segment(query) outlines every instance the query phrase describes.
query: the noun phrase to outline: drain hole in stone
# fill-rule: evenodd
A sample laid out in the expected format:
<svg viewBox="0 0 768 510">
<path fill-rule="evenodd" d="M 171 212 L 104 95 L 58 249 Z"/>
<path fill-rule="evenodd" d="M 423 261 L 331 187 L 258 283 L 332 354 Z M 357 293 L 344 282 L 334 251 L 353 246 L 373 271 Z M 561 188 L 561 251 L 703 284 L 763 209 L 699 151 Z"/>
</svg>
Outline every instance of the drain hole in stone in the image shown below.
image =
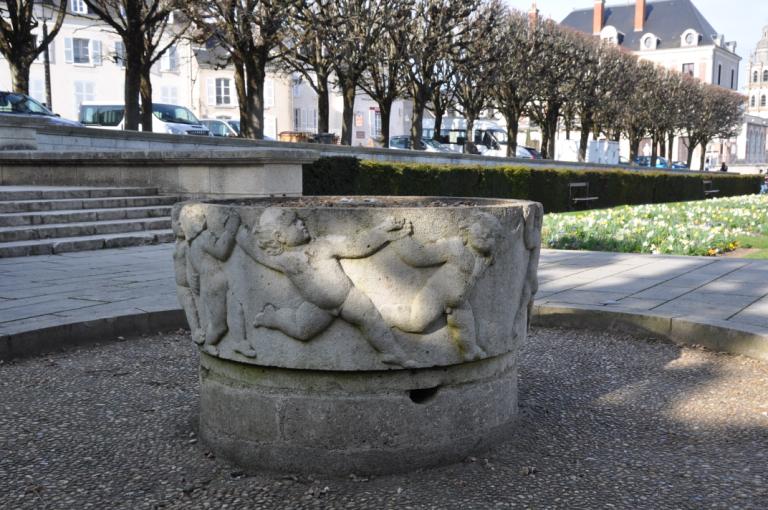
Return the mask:
<svg viewBox="0 0 768 510">
<path fill-rule="evenodd" d="M 427 402 L 431 400 L 437 393 L 440 387 L 440 386 L 429 388 L 424 388 L 409 390 L 409 397 L 411 401 L 417 404 L 422 404 Z"/>
</svg>

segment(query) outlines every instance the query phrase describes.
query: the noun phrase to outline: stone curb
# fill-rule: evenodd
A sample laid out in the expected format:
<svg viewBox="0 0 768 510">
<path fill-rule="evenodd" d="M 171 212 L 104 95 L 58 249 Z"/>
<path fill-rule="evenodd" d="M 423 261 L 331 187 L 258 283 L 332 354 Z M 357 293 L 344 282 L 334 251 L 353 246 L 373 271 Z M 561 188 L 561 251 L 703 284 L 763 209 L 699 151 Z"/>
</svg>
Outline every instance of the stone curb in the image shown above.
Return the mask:
<svg viewBox="0 0 768 510">
<path fill-rule="evenodd" d="M 619 331 L 635 334 L 649 334 L 679 345 L 701 346 L 714 351 L 745 356 L 762 361 L 768 361 L 768 337 L 765 328 L 752 327 L 721 320 L 693 320 L 682 317 L 644 314 L 635 311 L 598 309 L 587 306 L 569 305 L 535 305 L 531 321 L 532 325 L 543 327 L 553 327 L 584 328 Z"/>
<path fill-rule="evenodd" d="M 536 326 L 545 327 L 591 328 L 657 336 L 678 345 L 701 346 L 714 351 L 747 356 L 762 361 L 768 361 L 768 336 L 763 328 L 738 325 L 725 321 L 694 321 L 679 317 L 644 314 L 632 311 L 597 309 L 585 306 L 534 305 L 531 323 Z M 118 340 L 119 336 L 128 337 L 189 327 L 181 309 L 168 310 L 140 313 L 58 325 L 51 327 L 4 335 L 0 335 L 0 360 L 4 361 L 35 356 L 48 352 L 60 351 L 75 346 L 82 346 Z"/>
<path fill-rule="evenodd" d="M 61 351 L 76 346 L 82 346 L 115 341 L 120 337 L 128 338 L 144 334 L 152 334 L 182 328 L 188 328 L 182 309 L 173 309 L 124 315 L 81 322 L 73 322 L 40 329 L 0 335 L 0 361 L 8 361 L 21 358 L 36 356 L 49 352 Z"/>
</svg>

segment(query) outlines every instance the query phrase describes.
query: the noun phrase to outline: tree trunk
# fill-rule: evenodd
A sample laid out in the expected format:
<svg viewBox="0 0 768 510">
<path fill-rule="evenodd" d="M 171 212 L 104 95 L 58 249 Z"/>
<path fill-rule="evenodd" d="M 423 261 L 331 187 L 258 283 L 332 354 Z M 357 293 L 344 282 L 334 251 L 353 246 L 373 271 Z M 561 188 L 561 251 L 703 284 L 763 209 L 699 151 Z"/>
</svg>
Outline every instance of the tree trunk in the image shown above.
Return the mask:
<svg viewBox="0 0 768 510">
<path fill-rule="evenodd" d="M 639 154 L 639 146 L 641 141 L 641 137 L 637 135 L 632 135 L 629 137 L 630 145 L 630 162 L 634 162 L 637 158 Z"/>
<path fill-rule="evenodd" d="M 140 87 L 141 105 L 141 120 L 142 130 L 145 132 L 153 132 L 153 110 L 152 87 L 150 76 L 150 69 L 146 68 L 142 74 Z"/>
<path fill-rule="evenodd" d="M 17 93 L 28 95 L 29 93 L 29 86 L 30 64 L 22 59 L 17 59 L 13 61 L 8 62 L 11 74 L 12 90 Z"/>
<path fill-rule="evenodd" d="M 693 158 L 693 154 L 696 143 L 693 143 L 693 139 L 692 139 L 689 134 L 688 138 L 687 151 L 687 165 L 690 170 Z M 700 170 L 704 171 L 704 166 L 702 162 Z M 703 162 L 703 158 L 702 161 Z"/>
<path fill-rule="evenodd" d="M 424 109 L 426 104 L 426 94 L 420 90 L 415 90 L 413 96 L 413 105 L 412 120 L 410 132 L 411 142 L 411 146 L 417 146 L 417 142 L 422 138 Z"/>
<path fill-rule="evenodd" d="M 318 118 L 318 133 L 330 133 L 330 106 L 329 95 L 328 76 L 324 74 L 318 74 L 316 77 L 317 84 Z"/>
<path fill-rule="evenodd" d="M 706 153 L 708 142 L 702 141 L 700 144 L 702 151 L 701 149 L 700 162 L 700 170 L 703 170 L 705 166 Z M 715 170 L 717 170 L 716 167 Z M 690 169 L 690 164 L 689 167 Z"/>
<path fill-rule="evenodd" d="M 675 133 L 672 131 L 668 133 L 668 135 L 667 156 L 669 161 L 673 161 L 678 159 L 674 157 L 673 149 L 675 137 Z"/>
<path fill-rule="evenodd" d="M 519 116 L 517 113 L 507 112 L 503 112 L 506 121 L 508 142 L 507 147 L 507 157 L 512 158 L 516 156 L 517 140 L 519 129 Z"/>
<path fill-rule="evenodd" d="M 658 138 L 654 133 L 651 140 L 652 148 L 650 166 L 652 168 L 656 168 L 658 157 Z"/>
<path fill-rule="evenodd" d="M 666 139 L 663 132 L 659 135 L 660 137 L 658 144 L 659 150 L 659 155 L 663 157 L 667 157 L 666 144 Z M 668 159 L 671 163 L 671 159 L 668 158 Z"/>
<path fill-rule="evenodd" d="M 142 64 L 141 61 L 141 54 L 138 50 L 140 46 L 134 46 L 129 51 L 130 45 L 126 40 L 125 42 L 126 60 L 124 94 L 125 111 L 124 124 L 124 130 L 130 130 L 137 131 L 139 127 L 140 115 L 139 100 L 140 96 Z"/>
<path fill-rule="evenodd" d="M 382 145 L 385 149 L 389 147 L 390 129 L 390 123 L 391 111 L 393 100 L 389 99 L 388 100 L 378 103 L 381 120 L 381 129 Z"/>
<path fill-rule="evenodd" d="M 265 75 L 265 60 L 257 61 L 244 62 L 246 72 L 247 96 L 247 112 L 251 130 L 249 134 L 249 138 L 256 139 L 263 139 L 263 94 Z"/>
<path fill-rule="evenodd" d="M 591 133 L 593 123 L 589 117 L 585 117 L 582 121 L 581 128 L 580 140 L 579 145 L 579 151 L 578 158 L 580 162 L 586 162 L 586 157 L 590 133 Z"/>
<path fill-rule="evenodd" d="M 352 142 L 354 126 L 354 107 L 356 87 L 353 83 L 352 85 L 343 80 L 342 86 L 343 88 L 342 92 L 343 102 L 341 144 L 344 145 L 351 146 Z"/>
<path fill-rule="evenodd" d="M 475 146 L 474 127 L 475 119 L 473 115 L 470 114 L 466 116 L 466 127 L 467 133 L 464 150 L 465 153 L 474 153 L 465 149 L 469 146 Z M 492 149 L 492 147 L 488 147 L 488 151 Z M 477 150 L 475 147 L 475 151 Z"/>
<path fill-rule="evenodd" d="M 248 114 L 248 100 L 246 90 L 246 81 L 244 65 L 240 59 L 233 58 L 234 68 L 234 79 L 235 87 L 238 98 L 238 104 L 240 119 L 240 137 L 248 138 L 252 138 L 250 122 Z"/>
<path fill-rule="evenodd" d="M 434 129 L 432 138 L 436 140 L 440 141 L 440 134 L 442 130 L 443 112 L 442 110 L 435 112 Z"/>
</svg>

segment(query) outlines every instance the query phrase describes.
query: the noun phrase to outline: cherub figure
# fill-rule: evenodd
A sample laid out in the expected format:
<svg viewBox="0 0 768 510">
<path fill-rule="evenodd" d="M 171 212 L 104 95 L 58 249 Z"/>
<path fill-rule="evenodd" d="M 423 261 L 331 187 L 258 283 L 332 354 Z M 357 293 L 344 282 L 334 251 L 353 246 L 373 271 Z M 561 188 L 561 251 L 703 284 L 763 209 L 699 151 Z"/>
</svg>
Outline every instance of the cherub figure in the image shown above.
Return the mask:
<svg viewBox="0 0 768 510">
<path fill-rule="evenodd" d="M 182 307 L 190 327 L 193 340 L 197 343 L 202 344 L 204 339 L 200 325 L 198 312 L 199 286 L 199 278 L 194 285 L 190 281 L 190 273 L 192 273 L 188 255 L 189 248 L 179 217 L 180 208 L 174 208 L 172 215 L 172 228 L 176 238 L 174 254 L 173 255 L 177 296 Z"/>
<path fill-rule="evenodd" d="M 359 328 L 372 347 L 381 353 L 382 362 L 409 367 L 415 366 L 396 342 L 392 332 L 371 300 L 354 285 L 338 262 L 343 258 L 362 258 L 372 255 L 386 244 L 409 234 L 403 227 L 405 222 L 391 219 L 357 236 L 328 236 L 312 239 L 303 222 L 293 211 L 282 208 L 268 208 L 262 214 L 258 224 L 251 233 L 243 225 L 237 233 L 237 244 L 251 257 L 260 264 L 285 274 L 305 301 L 297 309 L 283 308 L 278 309 L 269 304 L 256 317 L 254 326 L 276 329 L 297 340 L 308 341 L 326 329 L 338 317 Z"/>
<path fill-rule="evenodd" d="M 216 354 L 216 346 L 228 331 L 227 314 L 227 301 L 228 281 L 221 262 L 228 260 L 235 245 L 235 235 L 240 223 L 240 218 L 234 211 L 230 211 L 225 217 L 223 224 L 209 225 L 204 209 L 198 205 L 186 206 L 181 216 L 181 224 L 188 246 L 187 257 L 189 264 L 188 281 L 192 289 L 200 298 L 198 302 L 198 310 L 202 316 L 201 326 L 205 327 L 204 335 L 200 335 L 196 341 L 204 345 L 207 351 Z"/>
<path fill-rule="evenodd" d="M 468 361 L 478 359 L 485 354 L 477 344 L 475 322 L 472 309 L 467 299 L 468 293 L 493 260 L 492 253 L 501 232 L 500 222 L 492 215 L 480 212 L 472 215 L 468 222 L 461 225 L 460 235 L 421 245 L 410 236 L 390 245 L 405 263 L 416 268 L 439 266 L 409 304 L 392 305 L 386 309 L 391 324 L 405 332 L 422 333 L 444 314 L 452 337 L 457 344 L 463 358 Z"/>
</svg>

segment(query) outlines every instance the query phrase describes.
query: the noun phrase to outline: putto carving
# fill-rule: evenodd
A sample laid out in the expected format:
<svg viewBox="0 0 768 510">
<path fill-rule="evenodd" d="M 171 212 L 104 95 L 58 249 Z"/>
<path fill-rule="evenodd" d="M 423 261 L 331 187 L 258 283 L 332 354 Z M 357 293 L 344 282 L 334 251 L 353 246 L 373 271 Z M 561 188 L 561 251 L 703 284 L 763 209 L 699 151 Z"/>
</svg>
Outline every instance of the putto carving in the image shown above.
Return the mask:
<svg viewBox="0 0 768 510">
<path fill-rule="evenodd" d="M 390 218 L 380 225 L 354 236 L 328 236 L 312 239 L 303 222 L 293 211 L 280 208 L 268 208 L 262 214 L 258 225 L 252 233 L 242 226 L 237 235 L 237 243 L 255 261 L 283 274 L 288 278 L 305 301 L 296 308 L 276 308 L 269 303 L 255 318 L 254 326 L 277 329 L 298 340 L 308 341 L 323 331 L 338 317 L 359 328 L 366 340 L 379 352 L 384 363 L 412 366 L 413 362 L 407 358 L 370 298 L 357 289 L 345 273 L 339 262 L 343 258 L 363 258 L 373 254 L 387 243 L 407 235 L 403 221 Z"/>
<path fill-rule="evenodd" d="M 524 334 L 535 292 L 542 212 L 539 203 L 474 199 L 423 199 L 378 197 L 375 202 L 328 197 L 295 199 L 256 199 L 239 204 L 191 203 L 176 205 L 173 224 L 177 239 L 174 255 L 177 293 L 196 341 L 207 354 L 246 363 L 319 370 L 374 370 L 443 366 L 488 358 L 509 352 Z"/>
<path fill-rule="evenodd" d="M 180 224 L 187 247 L 177 248 L 177 253 L 185 252 L 187 280 L 189 286 L 198 297 L 195 301 L 196 311 L 200 317 L 199 325 L 192 337 L 210 352 L 215 354 L 217 345 L 229 330 L 227 318 L 227 301 L 228 281 L 222 265 L 229 257 L 235 244 L 235 234 L 240 223 L 240 217 L 232 210 L 222 217 L 218 215 L 217 220 L 211 221 L 201 206 L 189 205 L 182 212 Z"/>
<path fill-rule="evenodd" d="M 388 315 L 393 326 L 407 332 L 420 333 L 444 315 L 452 338 L 456 343 L 464 360 L 478 359 L 485 354 L 477 344 L 475 318 L 471 306 L 467 300 L 467 294 L 492 262 L 497 237 L 501 234 L 501 225 L 494 216 L 481 212 L 473 215 L 460 226 L 460 235 L 421 244 L 409 236 L 391 245 L 402 261 L 412 267 L 419 268 L 438 267 L 408 304 L 394 304 L 389 307 Z"/>
</svg>

